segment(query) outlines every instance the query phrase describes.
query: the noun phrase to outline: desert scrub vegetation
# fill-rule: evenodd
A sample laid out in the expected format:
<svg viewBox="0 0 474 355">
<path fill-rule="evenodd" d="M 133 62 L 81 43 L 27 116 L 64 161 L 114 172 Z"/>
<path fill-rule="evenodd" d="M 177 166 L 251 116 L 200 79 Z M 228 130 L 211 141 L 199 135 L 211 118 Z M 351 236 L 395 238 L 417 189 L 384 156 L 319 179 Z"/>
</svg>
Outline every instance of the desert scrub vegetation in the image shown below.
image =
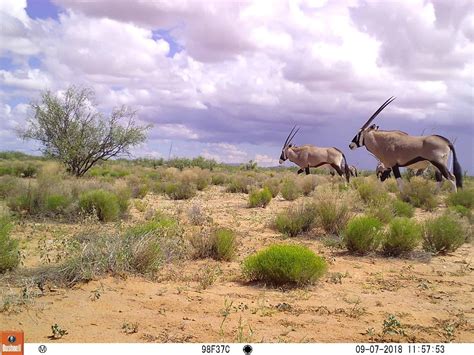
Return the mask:
<svg viewBox="0 0 474 355">
<path fill-rule="evenodd" d="M 402 217 L 406 217 L 410 218 L 413 217 L 414 213 L 414 209 L 412 205 L 399 199 L 395 199 L 392 203 L 393 211 L 395 216 Z"/>
<path fill-rule="evenodd" d="M 201 191 L 205 189 L 209 184 L 211 180 L 211 176 L 209 172 L 198 167 L 193 167 L 195 168 L 191 168 L 183 170 L 180 176 L 181 181 L 184 183 L 195 185 L 197 190 Z"/>
<path fill-rule="evenodd" d="M 474 216 L 471 210 L 471 209 L 465 207 L 461 205 L 456 205 L 454 206 L 450 206 L 449 209 L 452 212 L 457 214 L 462 217 L 465 217 L 468 221 L 470 224 L 474 224 Z"/>
<path fill-rule="evenodd" d="M 345 227 L 351 215 L 351 213 L 348 205 L 343 198 L 343 195 L 334 191 L 327 191 L 316 194 L 312 208 L 316 214 L 316 218 L 317 224 L 323 228 L 326 233 L 339 235 L 340 233 Z"/>
<path fill-rule="evenodd" d="M 281 233 L 289 237 L 294 237 L 300 234 L 309 230 L 313 227 L 315 221 L 316 215 L 313 203 L 308 205 L 300 204 L 302 205 L 292 206 L 285 211 L 277 215 L 274 222 L 274 227 Z"/>
<path fill-rule="evenodd" d="M 462 245 L 466 240 L 468 236 L 468 230 L 461 219 L 453 214 L 446 213 L 444 215 L 426 220 L 423 227 L 423 246 L 424 250 L 434 253 L 438 253 L 443 254 L 454 251 Z"/>
<path fill-rule="evenodd" d="M 446 200 L 447 205 L 450 206 L 462 206 L 466 208 L 467 209 L 472 209 L 474 206 L 474 189 L 465 189 L 463 190 L 459 190 L 456 192 L 449 194 Z"/>
<path fill-rule="evenodd" d="M 243 193 L 248 194 L 250 189 L 250 188 L 254 183 L 253 179 L 249 176 L 238 174 L 239 175 L 234 175 L 230 180 L 226 188 L 226 191 L 232 193 Z"/>
<path fill-rule="evenodd" d="M 119 198 L 115 193 L 101 189 L 93 190 L 82 193 L 79 197 L 79 205 L 82 211 L 87 214 L 95 214 L 100 221 L 107 222 L 119 220 L 120 214 L 126 212 L 125 205 L 120 203 Z"/>
<path fill-rule="evenodd" d="M 259 281 L 278 286 L 282 285 L 299 286 L 313 283 L 324 274 L 327 268 L 326 262 L 322 257 L 318 256 L 307 247 L 296 245 L 282 245 L 273 245 L 257 253 L 246 258 L 243 262 L 242 268 L 245 279 L 249 281 Z"/>
<path fill-rule="evenodd" d="M 236 240 L 234 231 L 226 228 L 216 228 L 209 230 L 205 230 L 191 238 L 191 244 L 194 249 L 194 258 L 211 258 L 217 260 L 230 261 L 234 257 L 236 248 Z"/>
<path fill-rule="evenodd" d="M 183 200 L 193 198 L 196 194 L 196 186 L 192 183 L 181 181 L 171 182 L 166 183 L 164 189 L 166 194 L 170 199 L 177 200 Z"/>
<path fill-rule="evenodd" d="M 260 190 L 256 190 L 252 191 L 249 195 L 249 204 L 248 204 L 250 208 L 257 207 L 266 207 L 270 202 L 272 198 L 272 194 L 270 190 L 266 187 L 264 187 L 264 188 Z"/>
<path fill-rule="evenodd" d="M 282 196 L 285 200 L 292 201 L 296 199 L 300 196 L 301 192 L 300 188 L 296 182 L 292 178 L 288 178 L 283 181 L 280 190 Z"/>
<path fill-rule="evenodd" d="M 382 223 L 376 218 L 369 216 L 358 216 L 349 221 L 343 233 L 343 240 L 346 247 L 351 253 L 362 255 L 377 249 L 383 237 Z"/>
<path fill-rule="evenodd" d="M 279 194 L 280 190 L 280 180 L 277 178 L 267 178 L 263 183 L 263 187 L 268 189 L 271 193 L 273 198 L 274 198 Z"/>
<path fill-rule="evenodd" d="M 17 177 L 28 178 L 35 177 L 37 174 L 39 169 L 39 165 L 37 162 L 21 161 L 10 160 L 8 161 L 0 161 L 0 176 L 8 175 Z"/>
<path fill-rule="evenodd" d="M 395 217 L 390 223 L 382 243 L 382 249 L 384 254 L 390 256 L 397 256 L 411 251 L 418 246 L 421 240 L 421 227 L 412 219 L 405 217 Z"/>
<path fill-rule="evenodd" d="M 222 173 L 213 173 L 211 177 L 211 184 L 214 185 L 222 185 L 226 184 L 228 179 L 226 174 Z"/>
<path fill-rule="evenodd" d="M 112 233 L 96 232 L 83 233 L 72 241 L 73 247 L 68 257 L 56 268 L 56 272 L 50 273 L 49 277 L 56 281 L 70 285 L 75 283 L 88 281 L 107 274 L 126 276 L 128 273 L 149 276 L 154 276 L 164 263 L 182 259 L 189 253 L 189 247 L 184 237 L 184 233 L 175 220 L 166 216 L 158 215 L 151 220 L 145 223 L 134 226 L 122 232 L 118 231 Z"/>
<path fill-rule="evenodd" d="M 409 181 L 404 181 L 403 189 L 400 194 L 400 198 L 404 201 L 409 203 L 415 207 L 418 207 L 428 211 L 432 211 L 436 208 L 438 203 L 436 195 L 436 186 L 434 181 L 427 180 L 421 177 L 414 177 Z"/>
<path fill-rule="evenodd" d="M 19 249 L 18 245 L 18 241 L 11 238 L 10 234 L 12 227 L 11 219 L 7 212 L 0 208 L 0 273 L 13 269 L 19 265 L 20 259 Z"/>
<path fill-rule="evenodd" d="M 389 197 L 382 184 L 378 181 L 372 178 L 355 178 L 353 184 L 360 196 L 363 201 L 368 204 L 378 204 L 387 201 Z"/>
<path fill-rule="evenodd" d="M 196 204 L 194 204 L 188 209 L 187 214 L 188 220 L 194 225 L 203 225 L 208 219 L 208 218 L 200 205 Z"/>
<path fill-rule="evenodd" d="M 369 205 L 365 212 L 369 216 L 376 218 L 380 221 L 385 224 L 389 223 L 394 217 L 394 211 L 392 203 L 392 198 L 383 199 L 374 201 L 373 203 Z"/>
<path fill-rule="evenodd" d="M 317 180 L 316 176 L 312 175 L 305 175 L 299 180 L 298 181 L 298 186 L 300 191 L 302 192 L 304 196 L 307 196 L 311 194 L 315 189 L 317 185 Z"/>
</svg>

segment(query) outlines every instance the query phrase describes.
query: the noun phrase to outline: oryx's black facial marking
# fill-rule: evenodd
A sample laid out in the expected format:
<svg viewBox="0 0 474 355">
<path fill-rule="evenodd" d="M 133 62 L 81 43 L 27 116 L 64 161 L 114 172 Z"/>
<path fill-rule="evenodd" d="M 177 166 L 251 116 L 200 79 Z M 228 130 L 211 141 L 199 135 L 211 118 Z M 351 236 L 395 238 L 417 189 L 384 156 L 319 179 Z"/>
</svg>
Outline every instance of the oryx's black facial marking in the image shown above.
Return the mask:
<svg viewBox="0 0 474 355">
<path fill-rule="evenodd" d="M 391 177 L 391 169 L 389 169 L 391 168 L 387 169 L 380 174 L 380 179 L 382 182 L 386 180 L 386 179 Z"/>
<path fill-rule="evenodd" d="M 287 159 L 286 155 L 285 154 L 284 150 L 282 150 L 281 154 L 279 159 L 282 161 L 286 161 Z"/>
<path fill-rule="evenodd" d="M 354 137 L 351 142 L 352 143 L 356 145 L 356 147 L 362 147 L 364 145 L 363 140 L 363 134 L 362 136 L 363 131 L 359 131 L 359 133 L 355 136 Z"/>
</svg>

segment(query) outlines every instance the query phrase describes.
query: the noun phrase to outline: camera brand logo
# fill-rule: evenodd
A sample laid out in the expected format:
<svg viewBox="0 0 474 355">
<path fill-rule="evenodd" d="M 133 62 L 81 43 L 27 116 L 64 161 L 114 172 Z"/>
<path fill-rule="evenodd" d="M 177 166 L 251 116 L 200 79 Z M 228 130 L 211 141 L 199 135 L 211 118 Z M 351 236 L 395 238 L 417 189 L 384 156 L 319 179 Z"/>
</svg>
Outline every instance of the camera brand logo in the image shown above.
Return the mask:
<svg viewBox="0 0 474 355">
<path fill-rule="evenodd" d="M 1 331 L 0 334 L 1 340 L 0 355 L 24 355 L 24 331 Z"/>
</svg>

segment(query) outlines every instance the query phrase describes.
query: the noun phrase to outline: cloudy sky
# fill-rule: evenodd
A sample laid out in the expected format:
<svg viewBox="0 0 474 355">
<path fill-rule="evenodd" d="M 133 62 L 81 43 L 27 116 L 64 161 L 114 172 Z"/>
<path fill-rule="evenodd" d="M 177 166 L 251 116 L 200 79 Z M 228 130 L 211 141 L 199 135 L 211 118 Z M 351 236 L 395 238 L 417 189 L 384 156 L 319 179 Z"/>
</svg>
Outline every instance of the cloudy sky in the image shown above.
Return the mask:
<svg viewBox="0 0 474 355">
<path fill-rule="evenodd" d="M 135 155 L 167 157 L 172 142 L 174 156 L 203 156 L 231 163 L 255 160 L 262 165 L 276 165 L 284 139 L 294 123 L 302 127 L 294 143 L 339 147 L 344 151 L 350 163 L 366 168 L 374 168 L 375 160 L 363 149 L 349 151 L 348 144 L 359 128 L 378 106 L 392 95 L 398 97 L 375 121 L 384 129 L 401 129 L 415 135 L 437 133 L 454 140 L 463 168 L 474 174 L 473 142 L 474 126 L 473 98 L 474 76 L 474 9 L 472 1 L 355 1 L 281 1 L 83 0 L 1 0 L 0 8 L 0 150 L 18 150 L 33 152 L 37 149 L 35 143 L 17 140 L 14 129 L 23 123 L 28 113 L 28 103 L 38 98 L 42 90 L 62 91 L 70 84 L 91 86 L 95 91 L 102 110 L 107 111 L 116 105 L 126 104 L 138 109 L 140 121 L 155 124 L 147 143 L 134 150 Z"/>
</svg>

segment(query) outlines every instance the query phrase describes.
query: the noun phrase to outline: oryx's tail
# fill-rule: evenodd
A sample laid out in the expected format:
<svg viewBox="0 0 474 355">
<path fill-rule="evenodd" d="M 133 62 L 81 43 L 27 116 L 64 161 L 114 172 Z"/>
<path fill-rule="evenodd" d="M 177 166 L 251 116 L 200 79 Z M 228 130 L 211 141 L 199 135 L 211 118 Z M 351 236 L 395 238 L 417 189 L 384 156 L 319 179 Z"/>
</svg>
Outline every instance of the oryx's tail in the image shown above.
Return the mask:
<svg viewBox="0 0 474 355">
<path fill-rule="evenodd" d="M 462 169 L 457 159 L 456 153 L 453 145 L 450 141 L 449 143 L 449 147 L 453 154 L 453 173 L 455 177 L 456 181 L 456 185 L 458 188 L 462 188 L 463 180 Z"/>
<path fill-rule="evenodd" d="M 344 159 L 344 171 L 346 178 L 346 179 L 349 184 L 350 178 L 350 171 L 348 163 L 346 158 L 343 152 L 342 155 Z"/>
<path fill-rule="evenodd" d="M 344 174 L 348 183 L 349 183 L 350 179 L 350 171 L 348 163 L 346 158 L 343 152 L 339 149 L 335 147 L 332 147 L 336 150 L 341 153 L 342 156 L 344 160 L 344 167 L 341 166 L 340 169 L 344 168 Z M 342 162 L 341 163 L 342 165 Z"/>
</svg>

